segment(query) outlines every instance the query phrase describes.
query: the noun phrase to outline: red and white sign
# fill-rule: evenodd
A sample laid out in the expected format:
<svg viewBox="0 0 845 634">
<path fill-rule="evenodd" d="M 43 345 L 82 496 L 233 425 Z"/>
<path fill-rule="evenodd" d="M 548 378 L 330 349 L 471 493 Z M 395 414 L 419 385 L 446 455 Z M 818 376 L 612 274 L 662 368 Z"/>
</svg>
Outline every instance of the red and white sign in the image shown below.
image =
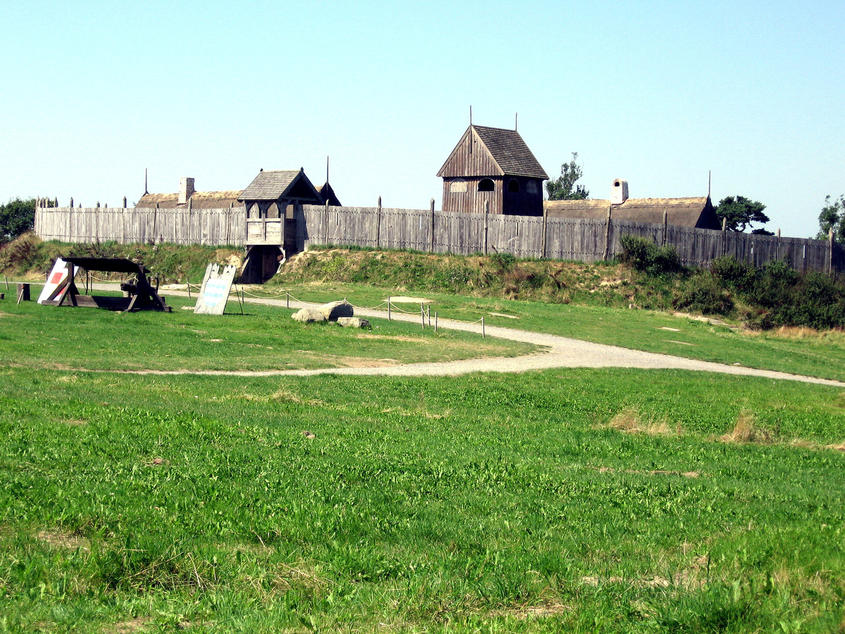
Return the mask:
<svg viewBox="0 0 845 634">
<path fill-rule="evenodd" d="M 69 273 L 67 263 L 61 258 L 57 258 L 51 271 L 48 275 L 38 299 L 38 304 L 45 304 L 60 300 L 67 291 L 69 287 L 69 282 L 68 277 Z"/>
</svg>

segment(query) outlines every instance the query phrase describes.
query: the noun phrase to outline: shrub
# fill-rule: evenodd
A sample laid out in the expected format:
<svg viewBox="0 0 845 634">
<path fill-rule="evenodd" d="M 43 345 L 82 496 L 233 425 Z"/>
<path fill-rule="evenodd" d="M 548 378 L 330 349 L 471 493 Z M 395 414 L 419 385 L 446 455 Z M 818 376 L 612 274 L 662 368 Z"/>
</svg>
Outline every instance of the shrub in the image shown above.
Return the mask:
<svg viewBox="0 0 845 634">
<path fill-rule="evenodd" d="M 747 264 L 738 260 L 733 256 L 722 256 L 712 261 L 711 266 L 711 272 L 723 286 L 742 291 L 748 290 L 752 286 L 754 282 L 756 270 Z"/>
<path fill-rule="evenodd" d="M 733 311 L 734 303 L 727 291 L 721 288 L 716 278 L 709 273 L 701 272 L 691 277 L 673 300 L 673 305 L 676 309 L 696 311 L 705 314 L 728 315 Z"/>
<path fill-rule="evenodd" d="M 653 275 L 678 272 L 682 268 L 678 254 L 674 246 L 667 246 L 659 247 L 647 239 L 626 234 L 620 237 L 620 242 L 622 249 L 620 259 L 635 269 Z"/>
</svg>

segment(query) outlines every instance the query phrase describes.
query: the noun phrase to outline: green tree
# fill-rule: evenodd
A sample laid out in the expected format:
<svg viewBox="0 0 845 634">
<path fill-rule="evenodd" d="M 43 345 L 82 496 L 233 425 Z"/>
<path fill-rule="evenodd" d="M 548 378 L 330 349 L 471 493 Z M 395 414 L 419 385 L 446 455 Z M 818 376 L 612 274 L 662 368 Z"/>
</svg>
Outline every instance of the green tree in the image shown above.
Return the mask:
<svg viewBox="0 0 845 634">
<path fill-rule="evenodd" d="M 0 206 L 0 243 L 9 241 L 21 234 L 32 229 L 34 225 L 34 220 L 36 201 L 35 199 L 22 200 L 18 198 Z"/>
<path fill-rule="evenodd" d="M 572 152 L 572 158 L 570 162 L 561 165 L 561 175 L 556 179 L 549 180 L 546 185 L 549 200 L 576 200 L 587 199 L 589 196 L 589 191 L 582 185 L 576 185 L 576 183 L 583 175 L 582 167 L 577 162 L 577 152 Z"/>
<path fill-rule="evenodd" d="M 737 195 L 723 198 L 714 209 L 717 216 L 726 220 L 726 228 L 731 231 L 742 232 L 751 227 L 751 223 L 759 223 L 763 224 L 769 222 L 769 217 L 764 213 L 765 205 L 757 201 L 753 201 L 743 196 Z M 758 227 L 751 232 L 771 235 L 771 232 Z"/>
<path fill-rule="evenodd" d="M 824 240 L 828 239 L 830 230 L 833 230 L 834 240 L 841 243 L 845 243 L 845 195 L 840 195 L 838 199 L 833 199 L 829 195 L 825 197 L 825 205 L 819 215 L 819 232 L 816 239 Z"/>
</svg>

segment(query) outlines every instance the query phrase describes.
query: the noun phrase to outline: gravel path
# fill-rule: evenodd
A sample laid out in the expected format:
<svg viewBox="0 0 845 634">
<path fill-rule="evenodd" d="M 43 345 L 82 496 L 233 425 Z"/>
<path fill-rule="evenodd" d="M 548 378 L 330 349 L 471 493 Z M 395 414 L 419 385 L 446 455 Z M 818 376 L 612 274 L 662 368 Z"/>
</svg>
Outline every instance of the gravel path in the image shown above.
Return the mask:
<svg viewBox="0 0 845 634">
<path fill-rule="evenodd" d="M 453 376 L 476 372 L 490 372 L 509 373 L 556 368 L 603 367 L 615 367 L 649 369 L 680 369 L 804 382 L 845 388 L 845 382 L 773 371 L 736 366 L 641 351 L 547 334 L 487 325 L 485 329 L 486 335 L 543 346 L 544 351 L 518 357 L 493 357 L 442 362 L 418 363 L 379 367 L 332 368 L 305 370 L 207 371 L 179 370 L 167 371 L 149 370 L 124 372 L 166 375 L 194 374 L 232 376 L 307 376 L 320 374 L 398 376 Z M 481 324 L 440 318 L 438 327 L 481 334 Z M 387 319 L 387 311 L 355 308 L 356 316 Z M 246 298 L 248 303 L 285 307 L 285 300 L 257 298 Z M 393 320 L 419 323 L 419 316 L 392 312 Z M 314 307 L 320 304 L 291 301 L 290 308 Z M 188 293 L 162 288 L 164 294 L 184 296 Z"/>
</svg>

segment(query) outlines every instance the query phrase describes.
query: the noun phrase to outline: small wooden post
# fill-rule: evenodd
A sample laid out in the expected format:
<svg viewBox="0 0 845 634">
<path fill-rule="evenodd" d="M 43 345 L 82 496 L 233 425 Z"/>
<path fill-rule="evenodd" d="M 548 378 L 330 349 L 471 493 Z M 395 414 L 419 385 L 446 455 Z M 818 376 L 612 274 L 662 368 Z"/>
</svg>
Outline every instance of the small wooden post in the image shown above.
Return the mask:
<svg viewBox="0 0 845 634">
<path fill-rule="evenodd" d="M 484 237 L 483 254 L 486 255 L 488 254 L 488 231 L 489 209 L 489 200 L 485 201 L 484 208 Z"/>
<path fill-rule="evenodd" d="M 387 299 L 388 319 L 390 322 L 391 318 L 391 299 L 389 296 Z"/>
<path fill-rule="evenodd" d="M 17 304 L 19 304 L 23 301 L 30 301 L 30 284 L 26 283 L 19 283 L 17 286 Z"/>
<path fill-rule="evenodd" d="M 379 196 L 377 206 L 377 215 L 376 248 L 380 248 L 380 230 L 382 207 L 382 198 L 383 197 Z"/>
<path fill-rule="evenodd" d="M 603 256 L 603 260 L 607 260 L 609 256 L 610 244 L 610 236 L 612 217 L 612 205 L 609 205 L 607 213 L 606 220 L 605 243 Z"/>
<path fill-rule="evenodd" d="M 434 332 L 436 333 L 438 329 L 438 314 L 439 313 L 435 312 L 434 325 Z"/>
<path fill-rule="evenodd" d="M 290 295 L 289 291 L 286 291 L 286 308 L 290 309 Z"/>
<path fill-rule="evenodd" d="M 420 305 L 421 311 L 421 326 L 424 331 L 425 328 L 425 312 L 422 304 Z"/>
<path fill-rule="evenodd" d="M 430 252 L 433 253 L 434 252 L 435 238 L 435 217 L 434 213 L 435 207 L 435 200 L 431 197 L 430 204 L 430 214 L 431 218 L 430 227 L 431 231 L 430 236 Z"/>
<path fill-rule="evenodd" d="M 667 241 L 668 219 L 668 210 L 664 208 L 663 215 L 663 226 L 662 241 L 662 245 L 665 246 Z"/>
<path fill-rule="evenodd" d="M 481 326 L 482 338 L 485 338 L 486 336 L 485 329 L 485 325 L 484 318 L 482 315 L 481 320 Z"/>
</svg>

